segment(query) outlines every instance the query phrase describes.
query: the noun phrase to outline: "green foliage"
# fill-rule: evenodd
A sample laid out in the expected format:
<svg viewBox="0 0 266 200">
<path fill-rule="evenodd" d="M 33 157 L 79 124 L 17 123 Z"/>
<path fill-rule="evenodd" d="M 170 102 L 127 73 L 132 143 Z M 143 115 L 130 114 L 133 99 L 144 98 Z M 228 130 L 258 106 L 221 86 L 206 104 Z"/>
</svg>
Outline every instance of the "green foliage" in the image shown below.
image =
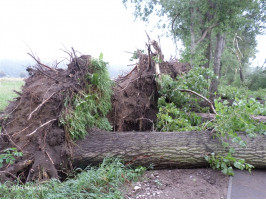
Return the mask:
<svg viewBox="0 0 266 200">
<path fill-rule="evenodd" d="M 159 79 L 157 81 L 160 89 L 159 93 L 161 96 L 158 101 L 159 112 L 157 115 L 157 129 L 161 131 L 180 131 L 199 130 L 212 129 L 212 131 L 216 133 L 216 137 L 222 142 L 223 147 L 230 151 L 226 156 L 218 155 L 207 156 L 206 159 L 213 168 L 221 170 L 224 174 L 233 175 L 233 166 L 237 168 L 251 170 L 252 166 L 247 163 L 243 160 L 236 160 L 233 155 L 234 149 L 230 147 L 230 140 L 244 148 L 246 147 L 246 143 L 238 134 L 238 132 L 245 132 L 250 137 L 255 137 L 257 133 L 266 135 L 266 125 L 258 122 L 252 119 L 251 115 L 266 115 L 266 107 L 258 102 L 253 98 L 247 98 L 251 93 L 245 88 L 240 88 L 242 89 L 226 86 L 220 87 L 220 92 L 223 97 L 233 98 L 235 100 L 232 106 L 228 106 L 228 101 L 222 102 L 218 100 L 215 100 L 216 116 L 215 120 L 200 125 L 201 119 L 193 113 L 188 113 L 191 109 L 191 102 L 195 103 L 197 100 L 179 91 L 182 89 L 190 89 L 206 96 L 208 96 L 208 82 L 205 77 L 210 77 L 213 75 L 205 69 L 195 67 L 186 75 L 175 80 L 173 80 L 169 75 L 164 75 Z"/>
<path fill-rule="evenodd" d="M 99 199 L 116 199 L 123 198 L 123 195 L 119 188 L 128 182 L 137 181 L 140 176 L 144 173 L 146 169 L 142 167 L 139 167 L 135 169 L 130 169 L 125 167 L 121 160 L 117 159 L 105 159 L 101 165 L 97 168 L 93 167 L 88 167 L 87 169 L 76 175 L 74 179 L 69 179 L 64 182 L 54 179 L 44 183 L 27 183 L 24 185 L 14 185 L 10 183 L 0 184 L 0 190 L 1 198 L 6 198 L 11 199 L 15 198 L 24 199 L 42 199 L 40 198 L 49 199 L 92 199 L 90 198 Z"/>
<path fill-rule="evenodd" d="M 197 99 L 187 93 L 181 92 L 180 89 L 189 89 L 194 91 L 207 97 L 209 96 L 208 93 L 209 84 L 207 79 L 205 78 L 207 77 L 211 77 L 213 76 L 213 72 L 211 70 L 200 67 L 195 67 L 189 71 L 186 75 L 178 77 L 174 80 L 168 75 L 163 75 L 162 74 L 161 79 L 157 79 L 157 82 L 160 88 L 159 93 L 161 96 L 165 97 L 167 102 L 173 102 L 178 108 L 182 108 L 184 111 L 188 111 L 192 104 L 197 102 Z"/>
<path fill-rule="evenodd" d="M 144 53 L 144 50 L 137 50 L 136 52 L 135 50 L 131 58 L 130 57 L 130 61 L 132 61 L 136 59 L 139 59 L 139 52 L 142 53 Z"/>
<path fill-rule="evenodd" d="M 194 113 L 195 112 L 190 112 L 191 108 L 197 106 L 198 99 L 191 95 L 180 91 L 182 89 L 189 89 L 201 94 L 208 96 L 208 89 L 209 85 L 208 81 L 205 77 L 212 77 L 213 73 L 208 69 L 203 68 L 199 67 L 195 67 L 183 76 L 177 77 L 176 80 L 172 79 L 169 75 L 162 75 L 160 79 L 157 79 L 157 83 L 160 89 L 158 93 L 162 96 L 158 100 L 158 105 L 159 111 L 157 115 L 157 122 L 156 126 L 159 131 L 185 131 L 198 130 L 202 129 L 199 126 L 201 122 L 201 118 Z"/>
<path fill-rule="evenodd" d="M 251 172 L 251 169 L 255 167 L 247 163 L 242 159 L 235 159 L 232 155 L 230 151 L 225 157 L 219 155 L 215 155 L 215 153 L 211 153 L 211 155 L 209 156 L 205 156 L 205 159 L 210 165 L 213 169 L 217 169 L 223 171 L 221 172 L 227 175 L 233 176 L 234 174 L 232 166 L 233 166 L 238 169 L 243 170 L 245 169 Z"/>
<path fill-rule="evenodd" d="M 265 89 L 266 91 L 266 68 L 261 67 L 257 67 L 256 69 L 247 76 L 248 82 L 248 88 L 252 90 L 257 90 L 259 88 Z"/>
<path fill-rule="evenodd" d="M 155 63 L 158 63 L 160 64 L 164 61 L 162 59 L 158 58 L 158 56 L 155 56 L 151 58 L 153 59 Z"/>
<path fill-rule="evenodd" d="M 158 16 L 157 27 L 160 28 L 167 29 L 169 35 L 173 36 L 173 38 L 181 40 L 185 47 L 183 54 L 186 61 L 193 61 L 193 65 L 202 64 L 208 60 L 205 50 L 207 49 L 208 44 L 212 43 L 212 37 L 206 36 L 204 40 L 200 40 L 203 35 L 203 32 L 213 25 L 209 32 L 213 32 L 213 36 L 220 32 L 226 33 L 228 35 L 237 33 L 245 41 L 239 45 L 239 46 L 244 55 L 244 59 L 248 60 L 254 55 L 256 44 L 256 35 L 262 32 L 264 26 L 263 22 L 265 21 L 265 5 L 259 1 L 247 0 L 203 0 L 199 1 L 191 0 L 173 0 L 165 1 L 143 0 L 123 0 L 124 5 L 129 6 L 134 8 L 134 13 L 135 17 L 147 22 L 151 19 L 154 20 L 155 16 Z M 196 51 L 192 50 L 194 45 Z M 229 53 L 232 55 L 235 53 L 231 52 Z M 227 41 L 232 41 L 231 38 Z M 214 47 L 216 45 L 210 45 Z"/>
<path fill-rule="evenodd" d="M 202 66 L 206 63 L 208 59 L 207 60 L 205 53 L 206 55 L 206 51 L 207 45 L 209 43 L 206 42 L 198 46 L 197 47 L 193 55 L 191 53 L 191 49 L 189 48 L 190 44 L 190 41 L 184 43 L 185 47 L 188 47 L 183 49 L 182 49 L 180 53 L 180 58 L 181 56 L 180 62 L 189 63 L 192 61 L 192 64 L 195 66 Z"/>
<path fill-rule="evenodd" d="M 220 85 L 218 89 L 218 94 L 221 95 L 221 98 L 226 99 L 234 99 L 236 98 L 241 99 L 245 99 L 249 97 L 252 98 L 260 99 L 265 100 L 266 98 L 266 89 L 259 89 L 255 91 L 252 91 L 250 90 L 246 87 L 236 87 L 228 85 Z"/>
<path fill-rule="evenodd" d="M 110 79 L 109 74 L 106 67 L 107 63 L 103 61 L 101 53 L 99 60 L 93 59 L 88 67 L 95 73 L 91 74 L 89 73 L 86 75 L 87 81 L 85 90 L 79 93 L 72 98 L 71 103 L 67 98 L 65 104 L 66 105 L 71 104 L 74 109 L 69 109 L 67 108 L 60 120 L 61 124 L 63 124 L 70 134 L 71 138 L 75 140 L 83 138 L 87 135 L 87 129 L 93 127 L 97 127 L 104 130 L 111 130 L 112 128 L 106 117 L 107 114 L 111 108 L 112 82 Z"/>
<path fill-rule="evenodd" d="M 229 153 L 224 157 L 220 155 L 216 155 L 212 154 L 210 158 L 210 156 L 204 157 L 210 164 L 214 169 L 222 170 L 222 172 L 229 175 L 233 175 L 233 171 L 232 166 L 242 170 L 246 169 L 250 171 L 253 167 L 253 166 L 246 163 L 242 160 L 238 160 L 233 157 L 234 150 L 231 146 L 230 148 L 229 139 L 234 143 L 238 143 L 242 148 L 246 148 L 246 143 L 238 134 L 238 132 L 244 132 L 250 137 L 256 137 L 257 132 L 258 133 L 266 135 L 266 124 L 261 123 L 257 122 L 250 117 L 252 115 L 261 115 L 266 113 L 266 108 L 254 99 L 240 100 L 236 98 L 236 99 L 232 106 L 227 106 L 228 102 L 227 101 L 221 102 L 215 99 L 215 105 L 217 114 L 216 118 L 213 122 L 208 125 L 212 127 L 216 134 L 216 137 L 220 139 L 224 148 L 229 149 Z"/>
<path fill-rule="evenodd" d="M 184 131 L 199 130 L 201 129 L 197 126 L 201 123 L 201 117 L 198 116 L 194 113 L 186 113 L 180 109 L 176 107 L 174 103 L 166 103 L 164 97 L 160 97 L 158 101 L 158 105 L 159 111 L 157 115 L 157 123 L 156 125 L 158 130 L 163 132 L 176 131 Z"/>
<path fill-rule="evenodd" d="M 266 114 L 266 107 L 261 104 L 252 98 L 247 100 L 240 100 L 236 98 L 232 106 L 227 106 L 228 102 L 227 101 L 221 102 L 215 99 L 215 106 L 217 114 L 216 119 L 213 124 L 214 128 L 216 131 L 218 136 L 222 139 L 227 137 L 231 138 L 233 142 L 238 142 L 241 146 L 245 147 L 245 143 L 237 134 L 237 132 L 243 132 L 247 133 L 251 137 L 255 137 L 257 133 L 266 134 L 266 125 L 262 123 L 257 122 L 251 118 L 251 115 L 262 115 Z"/>
<path fill-rule="evenodd" d="M 15 161 L 15 157 L 19 157 L 23 156 L 23 153 L 22 152 L 18 152 L 16 148 L 8 148 L 3 151 L 5 153 L 1 153 L 0 156 L 0 168 L 2 168 L 4 163 L 4 160 L 6 164 L 13 164 Z"/>
</svg>

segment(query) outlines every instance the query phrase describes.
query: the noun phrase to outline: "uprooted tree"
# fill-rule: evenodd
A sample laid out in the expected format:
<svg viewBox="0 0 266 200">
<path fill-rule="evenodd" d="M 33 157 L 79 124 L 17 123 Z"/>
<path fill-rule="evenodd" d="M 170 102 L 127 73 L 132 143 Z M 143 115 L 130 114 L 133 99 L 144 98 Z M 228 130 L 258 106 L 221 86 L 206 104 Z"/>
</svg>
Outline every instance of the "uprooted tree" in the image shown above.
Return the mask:
<svg viewBox="0 0 266 200">
<path fill-rule="evenodd" d="M 148 56 L 140 51 L 136 52 L 139 61 L 131 72 L 124 76 L 116 78 L 114 86 L 111 82 L 106 69 L 106 64 L 102 59 L 102 55 L 98 60 L 87 56 L 76 57 L 75 52 L 69 53 L 71 60 L 66 70 L 53 68 L 43 64 L 36 58 L 37 66 L 27 68 L 30 76 L 25 81 L 25 85 L 17 98 L 6 108 L 4 118 L 2 118 L 2 130 L 0 140 L 0 151 L 2 152 L 6 149 L 12 147 L 23 153 L 23 157 L 17 157 L 14 164 L 5 164 L 0 171 L 1 182 L 18 177 L 24 182 L 64 177 L 74 167 L 82 167 L 101 162 L 104 157 L 111 156 L 118 156 L 124 159 L 127 164 L 140 165 L 153 165 L 160 168 L 171 167 L 193 167 L 206 166 L 207 162 L 204 157 L 214 152 L 222 154 L 226 154 L 226 149 L 221 145 L 221 141 L 215 138 L 214 132 L 179 132 L 166 133 L 154 132 L 158 111 L 159 86 L 156 80 L 162 74 L 168 74 L 173 78 L 189 71 L 189 65 L 175 61 L 165 62 L 160 48 L 157 42 L 153 41 L 148 43 Z M 246 149 L 235 145 L 235 157 L 245 159 L 255 167 L 266 168 L 266 149 L 265 135 L 250 139 Z M 208 104 L 215 113 L 212 102 L 207 100 Z M 180 92 L 194 92 L 186 89 Z M 106 130 L 96 130 L 95 127 Z M 113 132 L 106 132 L 112 130 L 113 125 Z"/>
</svg>

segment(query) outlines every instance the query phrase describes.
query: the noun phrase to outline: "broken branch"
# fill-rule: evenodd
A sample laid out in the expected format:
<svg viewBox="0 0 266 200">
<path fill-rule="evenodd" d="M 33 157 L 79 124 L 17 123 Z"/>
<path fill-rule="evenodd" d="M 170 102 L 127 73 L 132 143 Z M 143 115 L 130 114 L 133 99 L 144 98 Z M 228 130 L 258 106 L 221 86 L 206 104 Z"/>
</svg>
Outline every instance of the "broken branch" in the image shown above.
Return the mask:
<svg viewBox="0 0 266 200">
<path fill-rule="evenodd" d="M 215 109 L 211 101 L 205 97 L 201 95 L 194 91 L 187 89 L 180 89 L 181 92 L 186 92 L 191 93 L 197 96 L 198 96 L 208 102 L 213 113 L 216 114 L 217 114 Z"/>
</svg>

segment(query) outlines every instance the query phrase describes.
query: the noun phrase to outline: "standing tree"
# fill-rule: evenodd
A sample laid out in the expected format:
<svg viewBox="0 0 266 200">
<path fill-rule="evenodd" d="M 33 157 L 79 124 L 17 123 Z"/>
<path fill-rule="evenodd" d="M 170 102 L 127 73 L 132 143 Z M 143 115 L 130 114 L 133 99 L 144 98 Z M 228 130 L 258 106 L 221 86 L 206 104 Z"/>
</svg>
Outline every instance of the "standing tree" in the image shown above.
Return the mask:
<svg viewBox="0 0 266 200">
<path fill-rule="evenodd" d="M 246 46 L 254 50 L 255 46 L 254 44 L 255 36 L 262 32 L 263 27 L 260 23 L 264 21 L 265 2 L 257 0 L 172 0 L 164 0 L 160 1 L 154 0 L 122 0 L 125 5 L 133 4 L 135 9 L 134 16 L 144 21 L 148 21 L 152 15 L 156 15 L 160 17 L 167 16 L 167 23 L 162 21 L 159 23 L 163 23 L 161 27 L 167 27 L 173 37 L 181 40 L 185 46 L 185 50 L 183 53 L 183 57 L 193 66 L 198 65 L 202 65 L 206 67 L 212 66 L 216 77 L 212 79 L 211 83 L 210 92 L 214 93 L 217 89 L 219 83 L 218 79 L 221 69 L 221 59 L 227 43 L 233 43 L 233 40 L 226 41 L 226 37 L 230 37 L 236 33 L 239 35 L 246 34 L 247 38 L 253 43 L 248 43 L 242 47 L 248 49 Z M 247 59 L 254 55 L 246 54 L 241 59 Z M 212 56 L 212 51 L 215 54 Z"/>
</svg>

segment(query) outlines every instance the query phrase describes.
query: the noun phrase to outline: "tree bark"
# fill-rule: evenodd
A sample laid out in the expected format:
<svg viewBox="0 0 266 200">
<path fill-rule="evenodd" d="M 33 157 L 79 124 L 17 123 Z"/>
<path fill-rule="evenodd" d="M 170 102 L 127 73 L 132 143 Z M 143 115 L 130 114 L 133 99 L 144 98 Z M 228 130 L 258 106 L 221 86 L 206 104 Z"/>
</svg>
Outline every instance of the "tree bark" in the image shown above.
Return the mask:
<svg viewBox="0 0 266 200">
<path fill-rule="evenodd" d="M 218 33 L 216 37 L 216 47 L 214 59 L 214 74 L 216 77 L 212 79 L 210 88 L 210 92 L 213 93 L 217 91 L 219 82 L 218 77 L 220 72 L 221 58 L 225 45 L 225 37 L 222 33 Z"/>
<path fill-rule="evenodd" d="M 191 0 L 190 1 L 190 7 L 191 5 L 190 11 L 190 15 L 191 19 L 190 26 L 191 46 L 190 52 L 191 54 L 190 65 L 193 66 L 194 66 L 194 56 L 196 48 L 195 35 L 194 25 L 195 11 L 193 7 L 194 2 Z"/>
<path fill-rule="evenodd" d="M 88 165 L 100 164 L 105 157 L 121 157 L 127 164 L 147 166 L 153 165 L 156 168 L 170 168 L 172 167 L 185 168 L 204 167 L 209 165 L 203 158 L 213 152 L 217 154 L 221 154 L 225 155 L 228 151 L 222 147 L 221 143 L 209 132 L 125 132 L 118 132 L 114 133 L 98 130 L 94 130 L 83 140 L 77 141 L 77 145 L 73 150 L 73 165 L 79 167 L 85 167 Z M 244 134 L 240 134 L 243 139 L 248 141 L 245 149 L 236 144 L 231 144 L 235 149 L 234 157 L 243 159 L 257 168 L 266 168 L 266 137 L 262 135 L 259 135 L 255 138 L 249 138 Z"/>
<path fill-rule="evenodd" d="M 206 37 L 208 44 L 205 55 L 207 60 L 207 61 L 204 65 L 204 67 L 208 69 L 210 67 L 210 63 L 212 55 L 212 51 L 210 50 L 212 50 L 211 39 L 212 33 L 212 29 L 211 31 L 207 33 Z"/>
</svg>

